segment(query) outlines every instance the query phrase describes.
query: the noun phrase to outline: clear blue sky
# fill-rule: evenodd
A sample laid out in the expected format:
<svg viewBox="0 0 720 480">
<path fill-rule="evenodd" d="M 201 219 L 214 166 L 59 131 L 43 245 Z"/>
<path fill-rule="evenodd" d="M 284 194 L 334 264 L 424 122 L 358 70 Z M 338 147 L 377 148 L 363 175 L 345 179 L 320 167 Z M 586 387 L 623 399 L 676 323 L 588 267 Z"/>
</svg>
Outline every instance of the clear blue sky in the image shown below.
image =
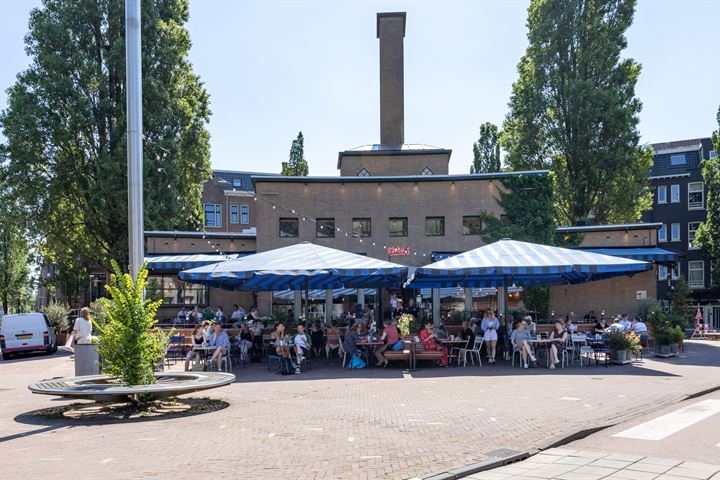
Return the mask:
<svg viewBox="0 0 720 480">
<path fill-rule="evenodd" d="M 381 11 L 407 11 L 407 28 L 405 44 L 406 138 L 407 143 L 424 143 L 452 149 L 451 173 L 467 173 L 479 124 L 485 121 L 502 123 L 518 61 L 526 46 L 526 11 L 529 0 L 500 0 L 411 2 L 347 1 L 286 1 L 192 0 L 189 27 L 193 42 L 191 60 L 210 93 L 213 114 L 209 127 L 212 137 L 212 163 L 214 168 L 279 172 L 281 162 L 287 158 L 292 138 L 302 129 L 306 139 L 306 155 L 313 175 L 336 175 L 337 151 L 379 141 L 378 45 L 375 33 L 375 13 Z M 717 58 L 720 0 L 641 0 L 628 36 L 629 45 L 626 54 L 644 65 L 636 93 L 644 103 L 640 127 L 644 143 L 707 136 L 718 127 L 715 119 L 720 103 L 720 63 Z M 0 89 L 0 108 L 6 108 L 5 90 L 28 62 L 23 49 L 29 11 L 38 1 L 0 0 Z"/>
</svg>

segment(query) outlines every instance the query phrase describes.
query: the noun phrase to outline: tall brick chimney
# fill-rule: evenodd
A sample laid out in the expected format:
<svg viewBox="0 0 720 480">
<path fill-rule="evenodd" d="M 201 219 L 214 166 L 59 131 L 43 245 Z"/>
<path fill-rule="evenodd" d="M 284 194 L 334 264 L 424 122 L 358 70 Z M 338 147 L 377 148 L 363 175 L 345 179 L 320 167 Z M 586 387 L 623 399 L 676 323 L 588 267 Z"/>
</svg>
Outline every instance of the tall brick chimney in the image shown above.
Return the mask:
<svg viewBox="0 0 720 480">
<path fill-rule="evenodd" d="M 377 13 L 377 35 L 380 45 L 380 102 L 381 124 L 381 145 L 398 145 L 404 143 L 404 60 L 403 47 L 405 31 L 406 12 Z"/>
</svg>

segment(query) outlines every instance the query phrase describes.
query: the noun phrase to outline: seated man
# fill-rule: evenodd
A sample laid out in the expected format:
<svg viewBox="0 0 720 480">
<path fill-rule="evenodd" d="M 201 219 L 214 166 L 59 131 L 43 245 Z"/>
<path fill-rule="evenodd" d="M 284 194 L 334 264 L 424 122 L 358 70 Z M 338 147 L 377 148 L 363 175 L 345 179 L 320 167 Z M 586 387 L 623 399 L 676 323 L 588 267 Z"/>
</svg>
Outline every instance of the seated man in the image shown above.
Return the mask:
<svg viewBox="0 0 720 480">
<path fill-rule="evenodd" d="M 641 345 L 646 346 L 649 338 L 648 328 L 641 318 L 637 315 L 633 320 L 630 329 L 631 332 L 633 332 L 639 336 Z"/>
<path fill-rule="evenodd" d="M 623 326 L 625 330 L 625 331 L 629 331 L 631 326 L 631 322 L 628 317 L 628 313 L 623 313 L 621 317 L 620 322 Z"/>
<path fill-rule="evenodd" d="M 299 365 L 302 364 L 304 357 L 309 355 L 309 351 L 312 345 L 312 341 L 310 336 L 305 332 L 304 324 L 300 323 L 297 327 L 297 334 L 293 338 L 293 342 L 295 345 L 295 349 L 297 357 L 298 369 L 299 371 Z"/>
<path fill-rule="evenodd" d="M 527 323 L 524 319 L 511 334 L 511 343 L 520 353 L 522 361 L 522 368 L 528 368 L 528 356 L 533 363 L 536 362 L 536 358 L 533 353 L 532 349 L 529 342 L 531 339 L 530 332 L 527 328 Z"/>
<path fill-rule="evenodd" d="M 396 344 L 399 340 L 399 333 L 397 327 L 393 325 L 393 321 L 389 318 L 384 320 L 384 328 L 381 339 L 384 343 L 383 345 L 376 349 L 374 353 L 377 360 L 376 367 L 387 366 L 388 362 L 384 357 L 384 352 L 389 348 Z"/>
<path fill-rule="evenodd" d="M 230 341 L 226 332 L 224 332 L 220 323 L 215 323 L 213 326 L 213 333 L 210 338 L 210 346 L 216 347 L 210 360 L 211 362 L 215 361 L 217 364 L 217 369 L 220 370 L 222 365 L 222 357 L 227 354 L 229 354 L 230 348 Z"/>
<path fill-rule="evenodd" d="M 618 316 L 614 318 L 613 323 L 609 326 L 607 330 L 611 333 L 616 332 L 624 332 L 625 328 L 623 324 L 622 323 L 621 318 L 622 317 Z"/>
</svg>

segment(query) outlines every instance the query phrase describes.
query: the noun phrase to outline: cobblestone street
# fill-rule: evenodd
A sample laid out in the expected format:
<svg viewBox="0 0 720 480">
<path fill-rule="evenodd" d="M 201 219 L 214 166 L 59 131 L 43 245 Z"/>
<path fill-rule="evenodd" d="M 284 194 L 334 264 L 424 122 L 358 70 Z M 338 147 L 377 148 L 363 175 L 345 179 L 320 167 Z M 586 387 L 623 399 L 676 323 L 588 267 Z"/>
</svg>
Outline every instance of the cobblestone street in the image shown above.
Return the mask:
<svg viewBox="0 0 720 480">
<path fill-rule="evenodd" d="M 358 371 L 341 370 L 335 363 L 315 362 L 310 372 L 285 378 L 269 374 L 264 364 L 237 369 L 238 381 L 208 395 L 228 402 L 228 408 L 206 414 L 166 419 L 103 424 L 62 420 L 41 420 L 27 413 L 68 402 L 28 393 L 26 385 L 36 380 L 72 374 L 73 363 L 68 353 L 47 357 L 33 357 L 0 363 L 0 470 L 9 480 L 32 471 L 34 477 L 61 474 L 59 478 L 149 479 L 176 479 L 192 477 L 274 479 L 361 479 L 422 477 L 486 459 L 486 454 L 498 449 L 529 450 L 582 429 L 607 424 L 681 400 L 690 394 L 720 386 L 716 370 L 720 363 L 720 344 L 687 342 L 683 356 L 662 362 L 646 357 L 644 365 L 522 370 L 503 363 L 476 368 L 427 368 L 409 373 L 393 368 Z"/>
</svg>

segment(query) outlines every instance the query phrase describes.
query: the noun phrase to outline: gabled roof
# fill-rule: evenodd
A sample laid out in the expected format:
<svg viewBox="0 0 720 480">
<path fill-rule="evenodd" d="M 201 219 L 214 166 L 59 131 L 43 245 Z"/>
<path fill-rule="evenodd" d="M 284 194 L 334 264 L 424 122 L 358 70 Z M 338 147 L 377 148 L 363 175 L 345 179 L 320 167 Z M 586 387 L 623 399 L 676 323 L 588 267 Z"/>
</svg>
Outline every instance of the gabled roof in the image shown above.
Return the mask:
<svg viewBox="0 0 720 480">
<path fill-rule="evenodd" d="M 709 156 L 712 145 L 710 138 L 701 138 L 678 141 L 653 144 L 652 147 L 654 151 L 653 164 L 650 174 L 650 178 L 677 176 L 687 174 L 700 168 L 702 161 Z M 671 159 L 675 155 L 685 155 L 685 163 L 677 165 L 673 165 Z"/>
</svg>

